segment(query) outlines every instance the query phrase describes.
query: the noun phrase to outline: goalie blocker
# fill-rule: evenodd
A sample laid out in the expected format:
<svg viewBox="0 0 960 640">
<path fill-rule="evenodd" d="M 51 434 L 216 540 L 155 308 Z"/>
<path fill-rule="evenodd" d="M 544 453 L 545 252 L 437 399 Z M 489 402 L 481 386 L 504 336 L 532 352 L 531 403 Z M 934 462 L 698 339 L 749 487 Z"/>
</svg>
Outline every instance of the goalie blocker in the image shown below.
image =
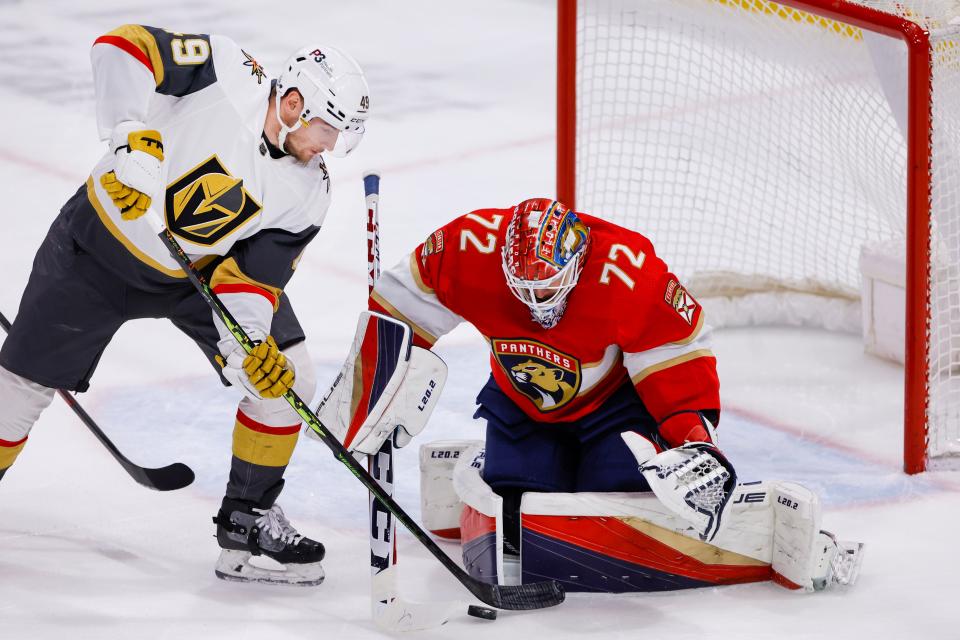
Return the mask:
<svg viewBox="0 0 960 640">
<path fill-rule="evenodd" d="M 480 440 L 427 442 L 420 450 L 422 512 L 425 526 L 437 535 L 460 538 L 464 564 L 472 576 L 497 584 L 520 584 L 552 578 L 562 582 L 567 591 L 616 592 L 660 591 L 770 580 L 792 590 L 816 591 L 835 585 L 850 585 L 856 580 L 862 556 L 862 544 L 840 542 L 822 529 L 819 498 L 800 484 L 778 481 L 752 482 L 733 486 L 723 513 L 724 527 L 712 530 L 713 540 L 705 541 L 702 523 L 688 514 L 682 515 L 652 494 L 619 492 L 601 493 L 525 493 L 520 503 L 521 548 L 519 558 L 504 551 L 503 500 L 483 480 L 484 446 Z M 677 463 L 677 455 L 657 460 L 671 449 L 647 461 L 647 467 Z"/>
<path fill-rule="evenodd" d="M 360 314 L 356 335 L 349 356 L 329 391 L 315 411 L 325 426 L 338 438 L 349 451 L 375 455 L 385 440 L 393 434 L 395 447 L 403 447 L 425 427 L 444 385 L 447 375 L 446 364 L 434 352 L 411 345 L 412 332 L 408 324 L 375 312 L 365 311 Z"/>
</svg>

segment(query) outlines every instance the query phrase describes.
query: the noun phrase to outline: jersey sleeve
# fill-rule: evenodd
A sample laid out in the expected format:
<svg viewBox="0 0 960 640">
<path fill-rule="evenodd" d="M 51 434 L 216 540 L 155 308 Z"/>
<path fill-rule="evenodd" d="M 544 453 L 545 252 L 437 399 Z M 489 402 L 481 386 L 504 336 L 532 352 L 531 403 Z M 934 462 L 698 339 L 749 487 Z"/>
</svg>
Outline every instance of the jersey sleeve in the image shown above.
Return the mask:
<svg viewBox="0 0 960 640">
<path fill-rule="evenodd" d="M 671 446 L 682 444 L 688 431 L 699 424 L 698 412 L 707 415 L 715 424 L 720 415 L 719 381 L 716 369 L 716 359 L 710 346 L 710 332 L 702 307 L 658 258 L 652 258 L 646 285 L 640 293 L 644 299 L 633 307 L 645 310 L 639 321 L 623 323 L 622 348 L 624 352 L 624 362 L 635 388 L 649 411 L 661 426 L 673 417 L 688 413 L 687 419 L 670 420 L 670 433 L 661 433 Z"/>
<path fill-rule="evenodd" d="M 451 234 L 452 223 L 433 233 L 408 256 L 382 275 L 370 296 L 369 309 L 381 312 L 408 323 L 414 331 L 414 343 L 422 347 L 429 348 L 443 335 L 449 332 L 462 322 L 463 318 L 449 308 L 444 300 L 447 281 L 453 265 L 449 263 L 449 252 L 444 251 L 446 240 Z"/>
<path fill-rule="evenodd" d="M 123 121 L 145 121 L 153 93 L 180 97 L 199 91 L 215 83 L 217 79 L 211 48 L 211 39 L 209 35 L 173 33 L 153 27 L 138 25 L 125 25 L 97 38 L 91 50 L 98 128 L 101 139 L 107 140 L 115 126 Z"/>
<path fill-rule="evenodd" d="M 255 339 L 263 339 L 270 331 L 273 315 L 279 307 L 282 291 L 291 278 L 306 247 L 319 231 L 319 227 L 314 226 L 297 233 L 276 229 L 267 229 L 233 246 L 229 254 L 215 268 L 210 280 L 210 287 L 221 299 L 238 323 Z M 221 350 L 225 355 L 234 349 L 233 339 L 215 313 L 214 319 L 221 336 Z"/>
</svg>

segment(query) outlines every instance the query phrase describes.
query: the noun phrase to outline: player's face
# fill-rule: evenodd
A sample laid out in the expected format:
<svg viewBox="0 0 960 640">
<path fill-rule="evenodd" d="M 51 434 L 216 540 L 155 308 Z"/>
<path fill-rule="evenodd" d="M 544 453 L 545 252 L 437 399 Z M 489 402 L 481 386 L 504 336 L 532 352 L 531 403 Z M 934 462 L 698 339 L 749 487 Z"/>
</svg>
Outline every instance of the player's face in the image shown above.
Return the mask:
<svg viewBox="0 0 960 640">
<path fill-rule="evenodd" d="M 555 291 L 550 289 L 534 289 L 533 294 L 538 302 L 542 302 L 546 300 L 553 295 L 554 295 Z"/>
<path fill-rule="evenodd" d="M 336 143 L 339 131 L 319 118 L 313 118 L 306 124 L 301 126 L 286 137 L 285 145 L 285 151 L 292 155 L 301 163 L 307 163 L 316 155 L 333 149 Z"/>
</svg>

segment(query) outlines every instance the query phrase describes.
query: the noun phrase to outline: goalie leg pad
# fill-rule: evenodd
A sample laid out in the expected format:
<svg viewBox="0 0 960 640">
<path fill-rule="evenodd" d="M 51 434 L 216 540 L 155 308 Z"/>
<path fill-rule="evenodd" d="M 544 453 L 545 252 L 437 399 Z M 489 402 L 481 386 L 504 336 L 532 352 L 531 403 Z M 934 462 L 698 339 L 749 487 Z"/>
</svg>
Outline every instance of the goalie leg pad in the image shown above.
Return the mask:
<svg viewBox="0 0 960 640">
<path fill-rule="evenodd" d="M 816 494 L 802 486 L 794 483 L 781 482 L 776 484 L 773 494 L 774 530 L 772 565 L 775 582 L 788 588 L 809 591 L 817 591 L 829 588 L 832 584 L 852 585 L 857 578 L 862 560 L 863 543 L 840 542 L 833 535 L 821 529 L 820 501 Z"/>
<path fill-rule="evenodd" d="M 648 512 L 662 506 L 654 496 L 594 493 L 552 494 L 547 505 L 543 505 L 544 494 L 526 493 L 522 510 L 522 574 L 524 583 L 548 579 L 558 579 L 569 592 L 653 592 L 770 580 L 770 565 L 763 560 L 697 540 L 669 527 L 669 517 L 657 524 L 641 517 L 593 515 L 614 495 L 619 507 L 628 506 Z M 583 515 L 562 515 L 564 502 L 570 513 Z M 585 503 L 592 499 L 596 501 L 597 509 Z"/>
<path fill-rule="evenodd" d="M 503 549 L 503 500 L 483 479 L 485 451 L 482 443 L 478 442 L 461 453 L 453 473 L 453 485 L 455 493 L 465 505 L 460 515 L 461 549 L 464 567 L 470 575 L 477 579 L 495 584 L 516 584 L 519 580 L 506 570 Z"/>
<path fill-rule="evenodd" d="M 469 448 L 484 444 L 478 440 L 444 440 L 426 443 L 420 446 L 419 454 L 421 510 L 424 527 L 439 538 L 456 539 L 461 538 L 460 519 L 464 504 L 454 490 L 453 483 L 453 475 L 454 469 L 462 454 Z"/>
</svg>

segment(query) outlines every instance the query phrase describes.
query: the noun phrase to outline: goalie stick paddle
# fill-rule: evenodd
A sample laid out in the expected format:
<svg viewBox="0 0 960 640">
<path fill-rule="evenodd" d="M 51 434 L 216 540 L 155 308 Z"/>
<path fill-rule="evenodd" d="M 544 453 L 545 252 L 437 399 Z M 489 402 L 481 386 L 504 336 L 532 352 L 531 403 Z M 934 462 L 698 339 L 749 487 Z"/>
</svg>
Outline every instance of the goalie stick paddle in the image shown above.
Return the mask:
<svg viewBox="0 0 960 640">
<path fill-rule="evenodd" d="M 291 388 L 284 397 L 307 425 L 332 451 L 336 459 L 349 469 L 370 492 L 374 494 L 393 515 L 399 521 L 478 599 L 491 606 L 502 609 L 515 610 L 539 609 L 560 604 L 566 596 L 562 587 L 556 580 L 522 585 L 498 585 L 482 582 L 472 577 L 452 560 L 430 537 L 379 485 L 376 481 L 323 424 L 300 397 Z M 209 306 L 242 347 L 248 353 L 256 346 L 219 298 L 204 280 L 158 214 L 151 210 L 147 217 L 157 233 L 158 237 L 168 249 L 174 259 Z"/>
<path fill-rule="evenodd" d="M 375 495 L 369 493 L 371 588 L 371 606 L 372 618 L 377 626 L 388 631 L 418 631 L 437 627 L 446 623 L 463 605 L 458 601 L 439 603 L 424 603 L 405 600 L 399 595 L 395 531 L 396 525 L 392 514 Z M 380 173 L 372 171 L 363 175 L 363 182 L 367 212 L 367 238 L 368 294 L 372 292 L 380 273 L 379 204 Z M 394 452 L 392 438 L 387 438 L 376 454 L 368 458 L 368 471 L 389 495 L 393 496 Z"/>
<path fill-rule="evenodd" d="M 137 465 L 124 456 L 70 393 L 62 389 L 56 389 L 58 393 L 84 424 L 133 479 L 142 486 L 159 491 L 170 491 L 183 488 L 191 484 L 195 477 L 194 473 L 191 468 L 182 463 L 178 462 L 159 468 L 148 468 Z M 0 325 L 7 334 L 10 330 L 12 325 L 2 313 L 0 313 Z"/>
</svg>

